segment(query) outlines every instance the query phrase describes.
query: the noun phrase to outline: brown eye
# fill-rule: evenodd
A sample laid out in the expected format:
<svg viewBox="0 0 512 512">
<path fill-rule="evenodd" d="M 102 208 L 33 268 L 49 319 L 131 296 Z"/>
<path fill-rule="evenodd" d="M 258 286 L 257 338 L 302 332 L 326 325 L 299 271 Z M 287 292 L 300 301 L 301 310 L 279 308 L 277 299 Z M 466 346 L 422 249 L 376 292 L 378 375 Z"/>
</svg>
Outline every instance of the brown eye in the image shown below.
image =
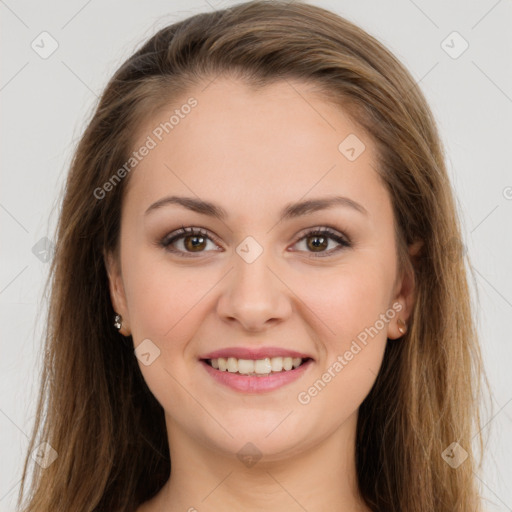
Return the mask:
<svg viewBox="0 0 512 512">
<path fill-rule="evenodd" d="M 198 252 L 202 250 L 206 245 L 206 238 L 201 235 L 188 235 L 183 238 L 184 242 L 184 245 L 186 249 L 192 252 Z"/>
<path fill-rule="evenodd" d="M 319 229 L 309 230 L 296 244 L 304 243 L 305 247 L 304 252 L 321 257 L 325 256 L 329 256 L 342 250 L 351 247 L 352 245 L 348 238 L 328 228 L 321 228 Z M 328 250 L 326 249 L 330 246 L 331 242 L 334 242 L 334 247 Z"/>
<path fill-rule="evenodd" d="M 311 235 L 307 237 L 306 237 L 308 241 L 307 244 L 308 248 L 309 248 L 314 252 L 322 251 L 323 249 L 327 248 L 328 244 L 328 238 L 322 235 L 323 236 L 315 235 Z"/>
<path fill-rule="evenodd" d="M 169 234 L 160 241 L 160 245 L 170 252 L 185 256 L 189 256 L 195 253 L 211 252 L 206 249 L 209 241 L 214 246 L 214 250 L 218 250 L 218 246 L 204 230 L 183 227 L 176 232 Z"/>
</svg>

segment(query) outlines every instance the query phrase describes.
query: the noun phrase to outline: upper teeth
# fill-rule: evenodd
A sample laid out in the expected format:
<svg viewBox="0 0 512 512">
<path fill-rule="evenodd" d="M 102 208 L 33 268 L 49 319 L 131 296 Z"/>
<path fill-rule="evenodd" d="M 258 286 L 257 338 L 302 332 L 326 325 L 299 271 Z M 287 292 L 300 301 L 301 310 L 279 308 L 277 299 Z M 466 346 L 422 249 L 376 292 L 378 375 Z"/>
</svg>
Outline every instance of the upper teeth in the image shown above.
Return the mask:
<svg viewBox="0 0 512 512">
<path fill-rule="evenodd" d="M 262 375 L 263 374 L 268 374 L 272 372 L 281 372 L 283 369 L 287 371 L 297 367 L 303 362 L 302 358 L 282 357 L 274 357 L 255 360 L 245 359 L 239 359 L 232 357 L 224 358 L 210 359 L 212 367 L 221 371 L 228 371 L 233 373 L 248 374 L 254 373 Z"/>
</svg>

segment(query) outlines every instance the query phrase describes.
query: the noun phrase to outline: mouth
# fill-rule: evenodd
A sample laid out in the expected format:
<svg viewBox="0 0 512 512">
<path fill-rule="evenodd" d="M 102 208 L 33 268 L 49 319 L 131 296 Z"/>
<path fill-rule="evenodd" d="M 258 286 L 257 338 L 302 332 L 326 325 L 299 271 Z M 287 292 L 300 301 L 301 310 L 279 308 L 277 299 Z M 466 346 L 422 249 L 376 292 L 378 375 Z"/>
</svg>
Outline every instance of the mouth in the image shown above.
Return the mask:
<svg viewBox="0 0 512 512">
<path fill-rule="evenodd" d="M 257 394 L 270 392 L 290 384 L 303 376 L 313 364 L 313 359 L 309 357 L 286 357 L 278 356 L 259 359 L 240 359 L 232 357 L 202 358 L 200 362 L 207 373 L 214 381 L 237 392 L 252 394 Z"/>
<path fill-rule="evenodd" d="M 271 375 L 292 372 L 312 360 L 310 357 L 303 358 L 299 357 L 268 357 L 261 359 L 241 359 L 233 357 L 218 357 L 220 358 L 201 359 L 208 365 L 215 370 L 222 372 L 227 372 L 241 376 L 252 377 L 267 377 Z"/>
</svg>

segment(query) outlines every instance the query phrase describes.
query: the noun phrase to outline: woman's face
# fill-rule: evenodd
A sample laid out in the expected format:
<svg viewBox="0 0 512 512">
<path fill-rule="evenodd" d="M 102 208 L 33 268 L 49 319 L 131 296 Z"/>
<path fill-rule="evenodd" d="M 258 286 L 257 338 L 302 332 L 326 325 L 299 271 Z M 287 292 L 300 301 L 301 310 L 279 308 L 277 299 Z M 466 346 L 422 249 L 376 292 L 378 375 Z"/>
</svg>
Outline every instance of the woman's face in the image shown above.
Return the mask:
<svg viewBox="0 0 512 512">
<path fill-rule="evenodd" d="M 164 409 L 170 437 L 187 438 L 219 453 L 232 454 L 252 450 L 272 460 L 312 447 L 345 428 L 355 428 L 358 409 L 378 375 L 387 339 L 400 337 L 396 319 L 407 320 L 409 285 L 398 276 L 392 206 L 388 193 L 376 172 L 376 153 L 370 138 L 342 112 L 316 96 L 301 82 L 281 81 L 256 92 L 240 82 L 220 77 L 180 98 L 139 130 L 137 139 L 138 163 L 131 172 L 122 210 L 119 269 L 114 259 L 108 259 L 111 294 L 116 311 L 123 316 L 123 334 L 132 333 L 140 368 L 149 388 Z M 279 368 L 279 355 L 302 355 L 310 361 L 296 369 L 258 377 L 219 371 L 203 360 L 222 349 L 244 360 L 237 368 L 249 373 L 255 363 L 260 371 Z M 180 235 L 182 226 L 202 233 Z M 238 365 L 238 358 L 226 363 Z"/>
</svg>

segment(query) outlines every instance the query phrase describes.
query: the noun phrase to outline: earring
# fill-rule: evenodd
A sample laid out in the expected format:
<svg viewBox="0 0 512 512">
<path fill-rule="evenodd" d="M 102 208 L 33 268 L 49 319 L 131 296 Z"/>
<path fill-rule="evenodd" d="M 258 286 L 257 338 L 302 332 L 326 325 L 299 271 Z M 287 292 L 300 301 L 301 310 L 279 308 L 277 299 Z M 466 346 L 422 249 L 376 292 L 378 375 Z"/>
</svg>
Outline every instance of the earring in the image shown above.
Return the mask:
<svg viewBox="0 0 512 512">
<path fill-rule="evenodd" d="M 121 315 L 117 314 L 116 315 L 114 319 L 114 327 L 118 330 L 120 330 L 122 325 L 122 319 Z"/>
<path fill-rule="evenodd" d="M 397 321 L 398 327 L 399 332 L 403 335 L 406 331 L 406 325 L 403 321 L 403 320 L 399 318 Z"/>
</svg>

